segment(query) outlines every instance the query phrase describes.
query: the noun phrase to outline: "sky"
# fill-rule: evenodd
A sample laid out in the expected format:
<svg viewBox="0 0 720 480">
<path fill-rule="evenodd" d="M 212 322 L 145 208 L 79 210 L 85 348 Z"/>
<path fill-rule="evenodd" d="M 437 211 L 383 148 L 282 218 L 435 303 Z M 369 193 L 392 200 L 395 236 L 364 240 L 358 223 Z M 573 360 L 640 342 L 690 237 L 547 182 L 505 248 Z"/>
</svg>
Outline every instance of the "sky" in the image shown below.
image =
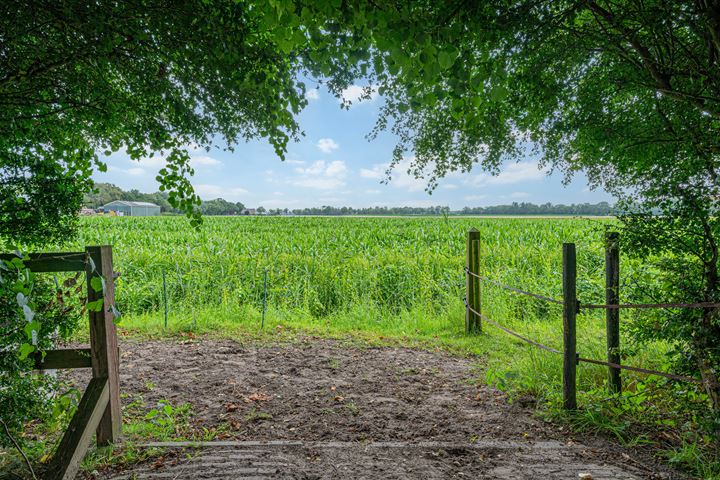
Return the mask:
<svg viewBox="0 0 720 480">
<path fill-rule="evenodd" d="M 344 97 L 354 102 L 349 110 L 341 109 L 339 100 L 322 88 L 308 91 L 309 104 L 298 118 L 305 135 L 299 142 L 289 144 L 285 162 L 280 160 L 266 141 L 259 140 L 237 145 L 233 153 L 218 147 L 208 152 L 203 149 L 189 148 L 195 173 L 192 182 L 201 199 L 208 200 L 220 197 L 233 202 L 241 201 L 246 207 L 285 208 L 292 209 L 327 205 L 361 207 L 384 206 L 448 206 L 452 209 L 523 202 L 544 203 L 575 203 L 613 201 L 611 196 L 601 190 L 588 190 L 585 176 L 576 176 L 568 186 L 563 185 L 561 173 L 550 174 L 538 168 L 537 156 L 529 156 L 518 161 L 505 163 L 499 175 L 491 176 L 476 169 L 467 173 L 456 173 L 440 180 L 438 187 L 430 195 L 425 191 L 426 181 L 414 178 L 406 173 L 407 166 L 402 164 L 395 170 L 389 184 L 381 183 L 397 139 L 387 131 L 371 141 L 364 138 L 373 127 L 383 100 L 375 94 L 370 100 L 356 102 L 362 87 L 354 86 L 344 91 Z M 159 187 L 154 177 L 165 162 L 160 156 L 134 161 L 121 151 L 103 159 L 108 163 L 108 172 L 95 172 L 94 181 L 112 183 L 126 190 L 137 189 L 143 192 L 155 192 Z"/>
</svg>

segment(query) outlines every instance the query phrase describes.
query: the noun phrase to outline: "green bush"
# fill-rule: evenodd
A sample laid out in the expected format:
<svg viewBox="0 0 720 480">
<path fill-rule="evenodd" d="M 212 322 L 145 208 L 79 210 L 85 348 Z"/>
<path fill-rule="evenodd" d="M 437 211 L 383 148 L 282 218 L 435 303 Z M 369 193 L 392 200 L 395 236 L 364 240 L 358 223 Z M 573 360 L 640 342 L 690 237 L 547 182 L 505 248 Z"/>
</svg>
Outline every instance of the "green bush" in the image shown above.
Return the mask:
<svg viewBox="0 0 720 480">
<path fill-rule="evenodd" d="M 5 424 L 0 435 L 0 445 L 12 445 L 5 428 L 21 444 L 23 439 L 21 434 L 27 423 L 32 421 L 49 422 L 66 413 L 66 408 L 55 408 L 60 403 L 65 404 L 68 397 L 59 395 L 57 382 L 54 377 L 32 372 L 35 356 L 52 347 L 60 340 L 68 339 L 76 327 L 81 316 L 78 298 L 83 286 L 78 284 L 78 276 L 66 279 L 61 285 L 44 276 L 35 275 L 25 268 L 22 258 L 18 256 L 11 261 L 0 261 L 0 406 L 0 419 Z"/>
</svg>

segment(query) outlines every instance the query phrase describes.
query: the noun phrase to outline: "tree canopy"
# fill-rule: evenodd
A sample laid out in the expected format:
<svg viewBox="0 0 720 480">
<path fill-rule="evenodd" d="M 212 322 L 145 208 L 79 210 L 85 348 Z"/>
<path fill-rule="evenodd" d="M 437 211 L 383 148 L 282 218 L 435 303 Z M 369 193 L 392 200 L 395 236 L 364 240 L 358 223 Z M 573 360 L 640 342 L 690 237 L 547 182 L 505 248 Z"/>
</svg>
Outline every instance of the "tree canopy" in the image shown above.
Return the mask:
<svg viewBox="0 0 720 480">
<path fill-rule="evenodd" d="M 305 0 L 237 1 L 161 0 L 97 1 L 5 1 L 0 7 L 0 195 L 0 232 L 28 242 L 45 226 L 67 224 L 69 228 L 47 228 L 47 240 L 67 234 L 80 199 L 74 192 L 88 188 L 91 171 L 105 168 L 97 154 L 124 149 L 135 159 L 165 151 L 167 163 L 157 178 L 170 203 L 197 218 L 199 199 L 192 190 L 186 145 L 209 147 L 220 141 L 231 147 L 246 138 L 265 137 L 281 158 L 289 141 L 302 135 L 296 116 L 306 104 L 304 77 L 324 82 L 335 95 L 358 78 L 380 92 L 385 102 L 371 137 L 388 128 L 399 137 L 391 167 L 410 156 L 410 173 L 427 178 L 431 189 L 438 178 L 453 170 L 467 171 L 475 165 L 496 173 L 504 160 L 520 158 L 535 148 L 543 163 L 568 175 L 583 170 L 593 184 L 623 197 L 632 214 L 624 217 L 629 244 L 640 254 L 669 252 L 690 262 L 677 271 L 698 273 L 686 293 L 706 301 L 720 301 L 719 249 L 720 77 L 720 2 L 716 0 L 617 0 L 415 1 Z M 684 319 L 687 352 L 705 379 L 716 410 L 720 410 L 720 388 L 717 377 L 720 355 L 710 340 L 720 335 L 717 309 L 706 309 L 699 320 Z"/>
</svg>

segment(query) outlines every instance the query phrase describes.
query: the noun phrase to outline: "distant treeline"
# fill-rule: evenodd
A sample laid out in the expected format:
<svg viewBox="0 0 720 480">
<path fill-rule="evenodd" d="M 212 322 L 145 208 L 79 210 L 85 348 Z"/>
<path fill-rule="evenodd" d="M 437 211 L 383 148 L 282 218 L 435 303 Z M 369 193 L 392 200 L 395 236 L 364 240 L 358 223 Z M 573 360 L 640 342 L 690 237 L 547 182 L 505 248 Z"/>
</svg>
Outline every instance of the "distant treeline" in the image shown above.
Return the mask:
<svg viewBox="0 0 720 480">
<path fill-rule="evenodd" d="M 280 215 L 323 215 L 332 216 L 355 215 L 466 215 L 577 215 L 604 216 L 613 214 L 613 206 L 606 202 L 594 204 L 587 203 L 566 205 L 546 203 L 539 205 L 527 202 L 515 202 L 511 204 L 485 207 L 465 207 L 461 210 L 452 210 L 447 206 L 413 207 L 369 207 L 363 208 L 326 206 L 300 209 L 266 209 L 261 206 L 257 208 L 257 214 Z M 115 185 L 107 183 L 96 183 L 96 192 L 85 196 L 85 205 L 90 208 L 98 208 L 114 200 L 139 201 L 155 203 L 160 206 L 162 212 L 180 213 L 169 204 L 167 192 L 143 193 L 135 189 L 125 191 Z M 200 209 L 204 215 L 240 215 L 246 207 L 240 202 L 232 202 L 220 198 L 203 202 Z"/>
<path fill-rule="evenodd" d="M 96 209 L 106 204 L 116 200 L 135 201 L 150 202 L 160 206 L 162 212 L 171 213 L 179 213 L 179 211 L 171 206 L 168 200 L 168 194 L 165 192 L 143 193 L 135 189 L 129 191 L 125 191 L 113 184 L 105 183 L 96 183 L 95 187 L 96 191 L 85 195 L 84 202 L 85 206 L 91 208 Z M 201 210 L 204 215 L 232 215 L 241 214 L 246 207 L 240 202 L 230 202 L 218 197 L 217 199 L 202 202 Z"/>
<path fill-rule="evenodd" d="M 561 204 L 556 205 L 549 203 L 539 205 L 526 202 L 515 202 L 511 204 L 485 207 L 465 207 L 461 210 L 452 211 L 448 206 L 414 207 L 372 207 L 364 208 L 342 207 L 334 207 L 328 206 L 290 210 L 286 209 L 274 209 L 268 210 L 268 214 L 323 215 L 458 215 L 581 215 L 600 216 L 611 215 L 614 209 L 608 202 L 602 202 L 595 204 L 586 203 L 565 205 Z"/>
</svg>

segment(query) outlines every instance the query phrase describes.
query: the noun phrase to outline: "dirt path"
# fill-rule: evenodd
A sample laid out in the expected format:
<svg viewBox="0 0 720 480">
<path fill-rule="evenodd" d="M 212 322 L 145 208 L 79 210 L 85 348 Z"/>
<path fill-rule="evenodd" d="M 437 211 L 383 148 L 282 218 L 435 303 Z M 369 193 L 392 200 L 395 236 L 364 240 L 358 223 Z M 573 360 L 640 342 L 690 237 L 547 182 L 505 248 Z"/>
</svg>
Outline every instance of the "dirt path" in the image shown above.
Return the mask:
<svg viewBox="0 0 720 480">
<path fill-rule="evenodd" d="M 672 472 L 598 439 L 577 440 L 554 426 L 532 417 L 530 409 L 508 404 L 503 394 L 479 383 L 474 361 L 444 354 L 397 348 L 361 348 L 332 341 L 308 338 L 288 345 L 242 345 L 231 341 L 167 342 L 124 342 L 121 346 L 121 389 L 128 397 L 124 402 L 142 395 L 149 409 L 160 400 L 168 400 L 174 405 L 190 402 L 196 415 L 191 420 L 198 428 L 224 426 L 228 432 L 220 440 L 189 452 L 174 446 L 160 468 L 137 464 L 131 471 L 104 473 L 107 478 L 277 478 L 518 478 L 577 479 L 582 472 L 595 478 L 675 478 Z"/>
</svg>

